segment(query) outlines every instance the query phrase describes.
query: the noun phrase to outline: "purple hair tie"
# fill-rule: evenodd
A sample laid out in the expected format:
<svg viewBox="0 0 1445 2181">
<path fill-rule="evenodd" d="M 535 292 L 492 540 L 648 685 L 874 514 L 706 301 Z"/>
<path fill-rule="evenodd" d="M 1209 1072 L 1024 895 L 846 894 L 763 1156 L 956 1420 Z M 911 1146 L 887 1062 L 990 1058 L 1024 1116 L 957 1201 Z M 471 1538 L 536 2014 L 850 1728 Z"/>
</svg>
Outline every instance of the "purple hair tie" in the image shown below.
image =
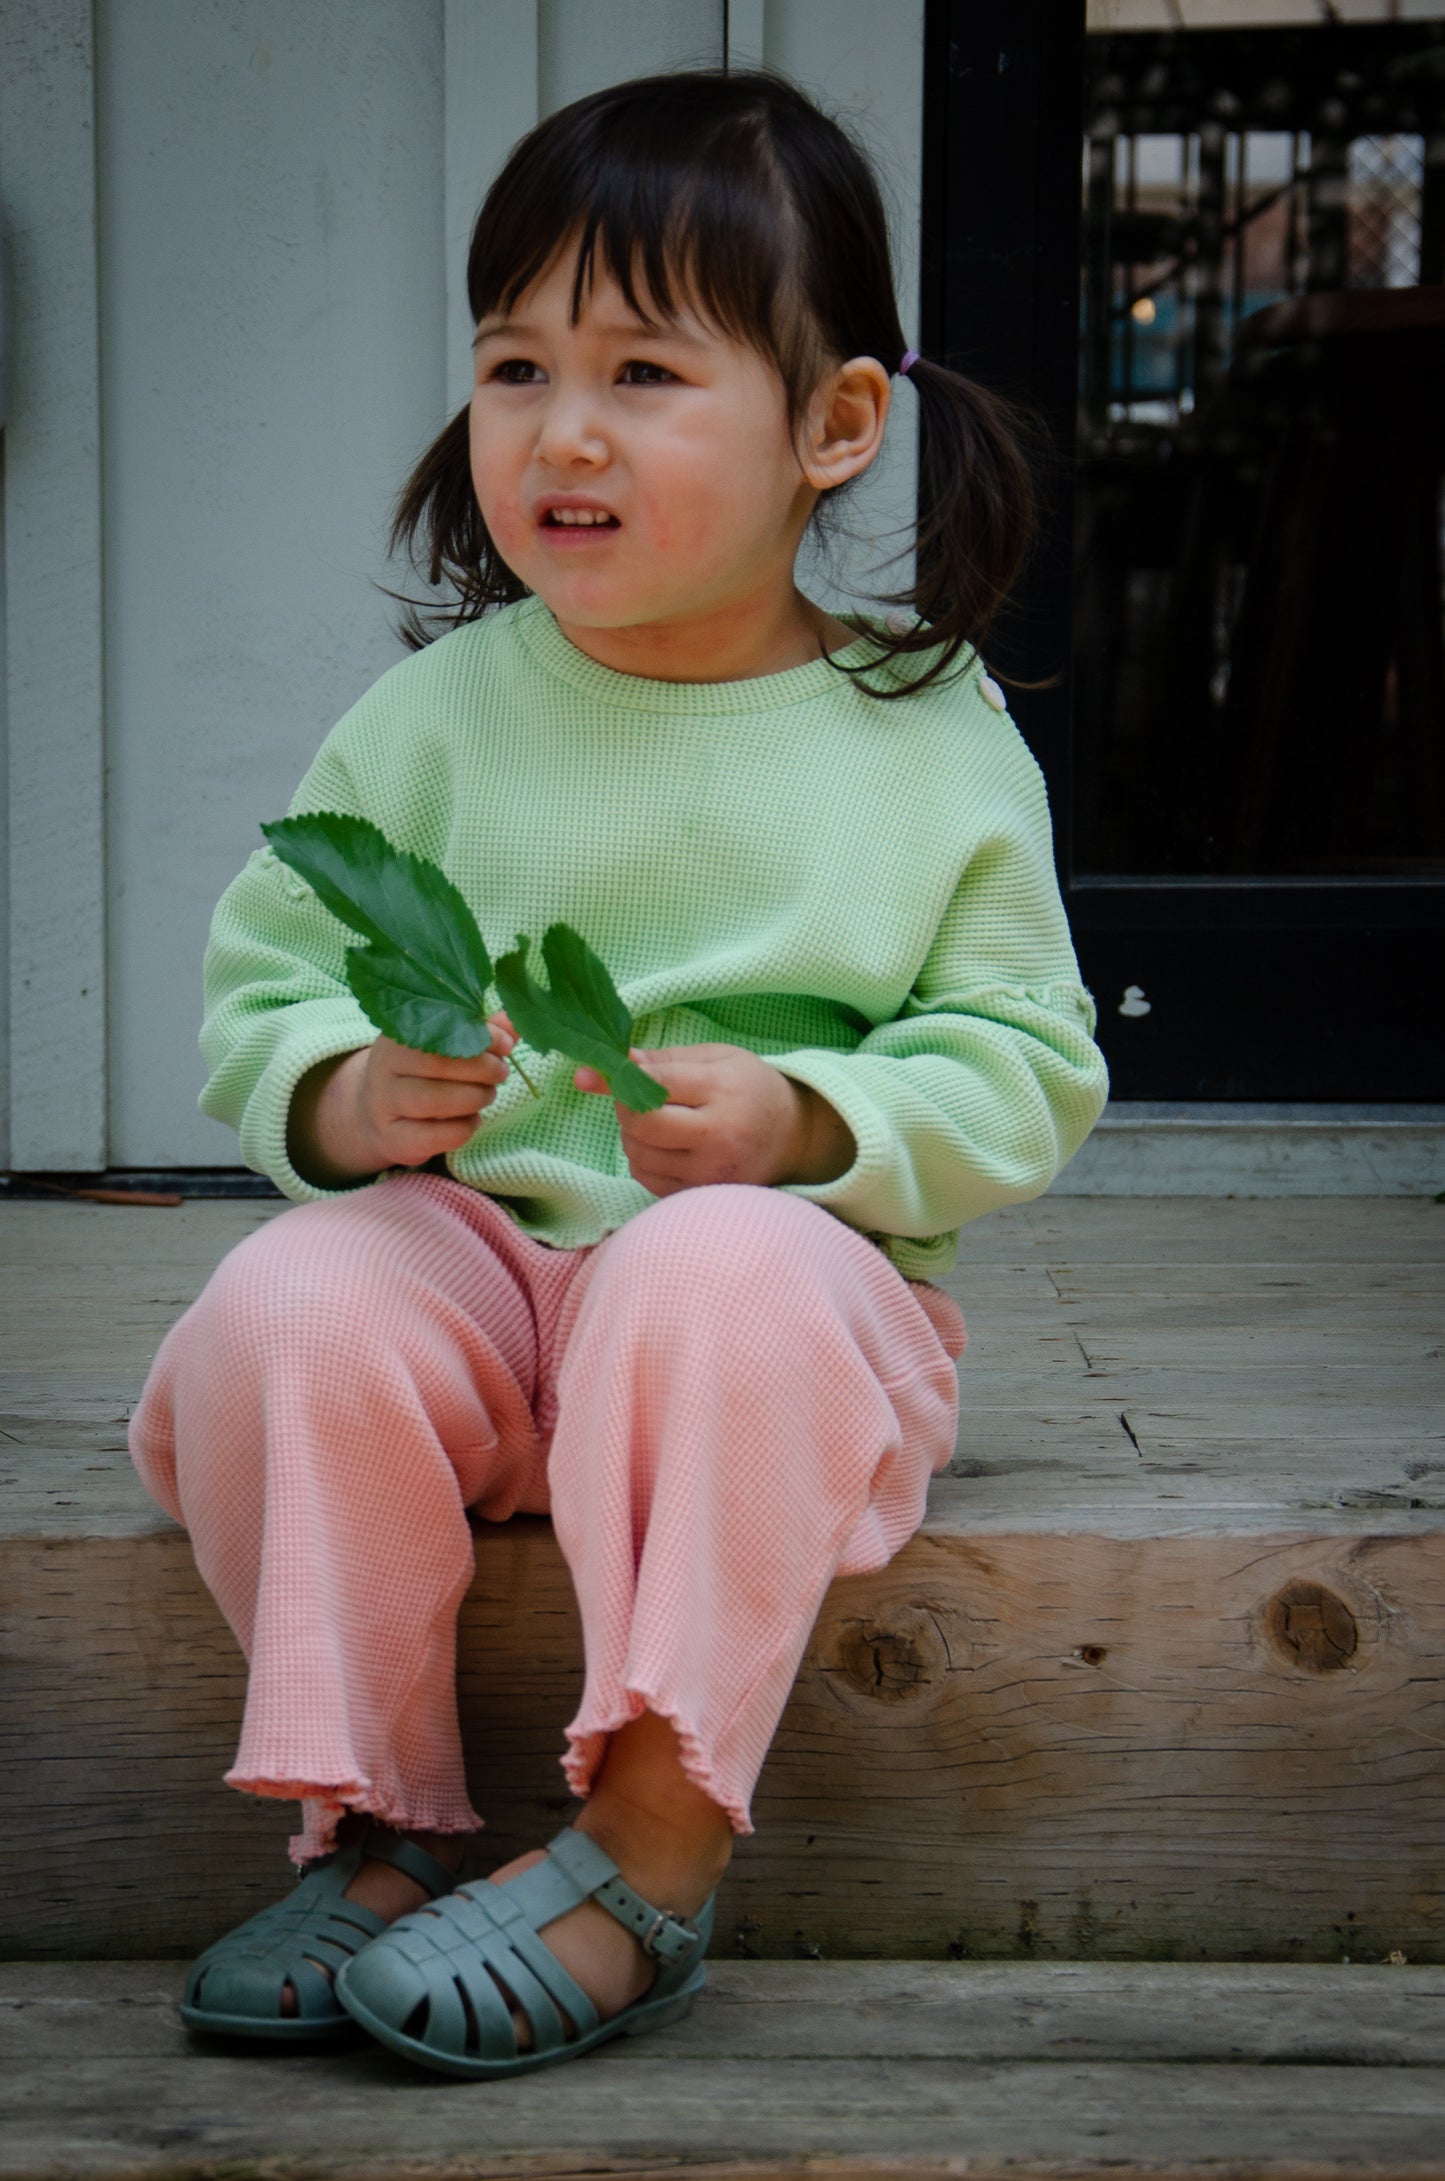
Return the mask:
<svg viewBox="0 0 1445 2181">
<path fill-rule="evenodd" d="M 906 350 L 898 367 L 898 375 L 907 375 L 913 364 L 920 360 L 920 352 L 911 348 Z"/>
</svg>

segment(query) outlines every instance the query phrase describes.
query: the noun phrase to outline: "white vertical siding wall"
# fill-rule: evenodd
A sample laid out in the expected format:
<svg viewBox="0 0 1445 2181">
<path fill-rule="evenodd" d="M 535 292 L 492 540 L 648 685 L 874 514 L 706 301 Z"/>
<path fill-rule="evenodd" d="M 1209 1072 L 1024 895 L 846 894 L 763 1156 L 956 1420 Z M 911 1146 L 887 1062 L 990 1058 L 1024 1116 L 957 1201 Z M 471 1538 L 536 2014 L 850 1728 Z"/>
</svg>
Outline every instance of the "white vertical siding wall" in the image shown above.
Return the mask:
<svg viewBox="0 0 1445 2181">
<path fill-rule="evenodd" d="M 446 313 L 446 408 L 449 415 L 469 400 L 473 374 L 470 344 L 474 331 L 467 303 L 465 272 L 470 233 L 480 202 L 511 147 L 539 117 L 539 29 L 537 0 L 445 0 L 445 189 L 444 226 Z"/>
<path fill-rule="evenodd" d="M 225 0 L 96 0 L 101 217 L 111 1164 L 132 1167 L 240 1164 L 234 1133 L 198 1113 L 202 952 L 213 902 L 279 814 L 329 726 L 401 653 L 377 580 L 397 582 L 383 548 L 395 488 L 434 431 L 444 401 L 442 0 Z"/>
<path fill-rule="evenodd" d="M 10 244 L 13 341 L 4 453 L 7 788 L 5 912 L 8 1000 L 6 1049 L 10 1118 L 4 1163 L 36 1168 L 93 1168 L 105 1159 L 105 965 L 94 113 L 94 55 L 89 0 L 40 0 L 0 12 L 0 196 Z"/>
<path fill-rule="evenodd" d="M 21 338 L 4 478 L 8 615 L 11 1135 L 0 1163 L 31 1169 L 237 1165 L 234 1135 L 197 1113 L 202 952 L 213 906 L 347 704 L 401 653 L 376 579 L 398 581 L 382 552 L 389 502 L 414 457 L 469 390 L 464 252 L 477 205 L 509 149 L 539 115 L 610 81 L 670 67 L 763 61 L 792 75 L 861 135 L 880 165 L 893 217 L 904 330 L 916 334 L 922 0 L 556 0 L 37 0 L 10 0 L 0 18 L 0 196 L 13 228 Z M 811 582 L 835 602 L 861 594 L 913 503 L 913 398 L 901 389 L 883 462 L 847 511 L 846 536 Z"/>
<path fill-rule="evenodd" d="M 5 598 L 6 585 L 4 443 L 0 435 L 0 1172 L 11 1166 L 10 999 L 10 863 L 8 815 L 12 807 L 9 790 L 8 673 Z M 0 254 L 0 280 L 6 276 L 5 260 Z M 0 200 L 0 219 L 4 201 Z"/>
<path fill-rule="evenodd" d="M 873 160 L 889 216 L 898 299 L 905 338 L 916 346 L 919 320 L 919 240 L 921 213 L 923 0 L 890 0 L 885 8 L 870 0 L 766 0 L 761 12 L 765 63 L 790 76 L 854 132 Z M 910 386 L 897 384 L 882 456 L 836 510 L 836 536 L 820 564 L 804 571 L 804 586 L 839 603 L 874 597 L 912 580 L 917 448 L 915 398 Z"/>
</svg>

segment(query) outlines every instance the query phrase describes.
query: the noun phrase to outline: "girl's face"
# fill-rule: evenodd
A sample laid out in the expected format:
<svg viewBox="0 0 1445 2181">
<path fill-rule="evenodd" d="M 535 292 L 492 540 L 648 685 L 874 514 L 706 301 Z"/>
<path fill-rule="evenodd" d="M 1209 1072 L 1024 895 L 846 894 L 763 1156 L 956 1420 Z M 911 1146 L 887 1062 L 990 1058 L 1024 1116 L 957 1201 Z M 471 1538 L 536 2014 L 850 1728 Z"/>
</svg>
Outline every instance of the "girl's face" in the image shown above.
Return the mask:
<svg viewBox="0 0 1445 2181">
<path fill-rule="evenodd" d="M 786 652 L 790 630 L 798 659 L 816 655 L 818 614 L 792 585 L 793 562 L 819 489 L 805 475 L 789 434 L 783 384 L 770 362 L 692 313 L 653 332 L 631 311 L 615 281 L 599 274 L 575 326 L 569 323 L 574 256 L 568 248 L 518 301 L 511 316 L 487 318 L 478 328 L 470 436 L 472 481 L 487 529 L 507 566 L 550 607 L 567 637 L 594 658 L 629 671 L 685 679 L 730 672 L 772 671 L 753 662 Z"/>
</svg>

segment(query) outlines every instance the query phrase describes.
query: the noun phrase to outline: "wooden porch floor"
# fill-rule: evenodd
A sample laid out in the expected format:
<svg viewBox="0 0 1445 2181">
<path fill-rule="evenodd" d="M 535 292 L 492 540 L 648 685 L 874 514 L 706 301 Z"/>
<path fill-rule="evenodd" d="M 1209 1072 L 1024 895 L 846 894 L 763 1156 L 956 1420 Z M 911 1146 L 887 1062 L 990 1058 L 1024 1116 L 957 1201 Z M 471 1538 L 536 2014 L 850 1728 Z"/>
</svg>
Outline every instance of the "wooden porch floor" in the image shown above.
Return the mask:
<svg viewBox="0 0 1445 2181">
<path fill-rule="evenodd" d="M 759 1791 L 759 1836 L 740 1846 L 709 1989 L 688 2023 L 532 2079 L 475 2087 L 421 2077 L 373 2050 L 302 2059 L 192 2045 L 172 2012 L 184 1953 L 277 1891 L 289 1812 L 249 1805 L 217 1784 L 240 1702 L 237 1662 L 177 1534 L 137 1488 L 124 1428 L 158 1341 L 231 1246 L 285 1207 L 249 1200 L 154 1209 L 0 1200 L 0 1803 L 9 1859 L 0 1966 L 0 2177 L 205 2177 L 675 2174 L 880 2175 L 1445 2175 L 1445 1207 L 1426 1199 L 1043 1199 L 970 1228 L 953 1286 L 970 1321 L 955 1475 L 940 1480 L 926 1530 L 869 1591 L 836 1585 Z M 500 1856 L 557 1820 L 555 1741 L 577 1668 L 563 1567 L 540 1523 L 482 1538 L 463 1713 L 498 1766 L 487 1840 Z M 545 1628 L 552 1651 L 524 1693 L 543 1723 L 484 1715 L 480 1662 Z M 488 1584 L 510 1602 L 482 1618 Z"/>
<path fill-rule="evenodd" d="M 238 2050 L 187 2038 L 175 2017 L 176 1963 L 0 1965 L 0 2177 L 19 2181 L 479 2181 L 484 2175 L 555 2181 L 624 2174 L 660 2181 L 923 2181 L 1093 2177 L 1093 2181 L 1423 2181 L 1445 2175 L 1445 1974 L 1427 1969 L 1100 1964 L 719 1963 L 689 2019 L 634 2043 L 621 2038 L 579 2063 L 492 2084 L 464 2084 L 424 2075 L 372 2045 L 329 2057 Z"/>
</svg>

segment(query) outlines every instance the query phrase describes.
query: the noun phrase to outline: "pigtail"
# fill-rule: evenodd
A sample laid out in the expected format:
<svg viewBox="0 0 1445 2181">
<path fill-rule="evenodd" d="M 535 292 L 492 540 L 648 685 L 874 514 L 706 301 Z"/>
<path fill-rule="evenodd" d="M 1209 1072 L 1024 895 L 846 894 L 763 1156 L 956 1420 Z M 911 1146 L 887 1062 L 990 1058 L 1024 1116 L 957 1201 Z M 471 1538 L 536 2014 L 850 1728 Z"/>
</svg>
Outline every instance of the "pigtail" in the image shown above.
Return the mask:
<svg viewBox="0 0 1445 2181">
<path fill-rule="evenodd" d="M 913 608 L 921 625 L 878 635 L 879 656 L 854 673 L 870 671 L 888 659 L 923 651 L 938 654 L 924 673 L 873 695 L 905 695 L 945 676 L 966 644 L 979 648 L 1027 564 L 1035 535 L 1038 502 L 1033 469 L 1042 447 L 1042 427 L 1032 416 L 977 383 L 941 365 L 918 357 L 904 358 L 921 407 L 916 579 L 909 589 L 887 595 L 890 605 Z"/>
<path fill-rule="evenodd" d="M 528 595 L 526 588 L 501 559 L 481 517 L 471 480 L 468 406 L 462 407 L 421 457 L 396 498 L 389 542 L 391 552 L 405 551 L 413 570 L 435 588 L 446 583 L 456 595 L 451 606 L 426 605 L 394 590 L 385 592 L 404 607 L 397 631 L 408 648 L 418 651 L 440 634 L 479 618 L 490 606 L 508 604 Z"/>
</svg>

